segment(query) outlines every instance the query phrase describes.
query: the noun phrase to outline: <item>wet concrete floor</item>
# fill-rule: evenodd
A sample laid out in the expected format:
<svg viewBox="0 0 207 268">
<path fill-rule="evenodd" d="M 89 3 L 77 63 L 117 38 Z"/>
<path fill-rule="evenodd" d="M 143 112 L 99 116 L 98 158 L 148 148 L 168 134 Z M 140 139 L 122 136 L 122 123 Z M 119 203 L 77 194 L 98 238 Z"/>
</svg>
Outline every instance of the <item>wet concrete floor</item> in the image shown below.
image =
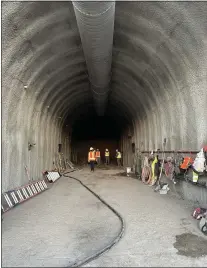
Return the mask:
<svg viewBox="0 0 207 268">
<path fill-rule="evenodd" d="M 177 254 L 181 255 L 195 258 L 200 257 L 206 256 L 207 254 L 207 240 L 202 237 L 196 235 L 191 233 L 183 233 L 185 234 L 177 235 L 176 238 L 176 242 L 174 243 L 174 247 L 178 250 Z"/>
</svg>

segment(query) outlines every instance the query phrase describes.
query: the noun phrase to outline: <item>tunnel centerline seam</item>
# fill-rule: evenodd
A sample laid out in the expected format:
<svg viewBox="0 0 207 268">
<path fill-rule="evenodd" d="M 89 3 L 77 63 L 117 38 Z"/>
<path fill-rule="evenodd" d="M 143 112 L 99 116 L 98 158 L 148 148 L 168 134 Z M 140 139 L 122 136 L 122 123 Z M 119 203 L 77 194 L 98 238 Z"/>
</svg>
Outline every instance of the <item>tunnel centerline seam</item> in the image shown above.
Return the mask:
<svg viewBox="0 0 207 268">
<path fill-rule="evenodd" d="M 110 89 L 107 91 L 100 93 L 96 92 L 92 87 L 91 89 L 95 94 L 100 95 L 105 95 L 109 93 Z"/>
</svg>

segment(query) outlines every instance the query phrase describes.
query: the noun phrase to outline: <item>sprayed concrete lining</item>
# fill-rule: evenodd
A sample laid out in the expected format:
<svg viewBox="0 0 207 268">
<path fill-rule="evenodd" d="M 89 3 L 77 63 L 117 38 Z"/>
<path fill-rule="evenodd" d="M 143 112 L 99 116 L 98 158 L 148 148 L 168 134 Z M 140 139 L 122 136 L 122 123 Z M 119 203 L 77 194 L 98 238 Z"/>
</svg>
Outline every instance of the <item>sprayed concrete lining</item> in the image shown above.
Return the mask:
<svg viewBox="0 0 207 268">
<path fill-rule="evenodd" d="M 111 90 L 106 113 L 124 124 L 120 145 L 124 155 L 124 165 L 132 164 L 133 158 L 130 144 L 134 141 L 136 149 L 145 150 L 161 148 L 163 139 L 167 138 L 166 150 L 184 149 L 198 150 L 207 143 L 207 75 L 207 2 L 138 2 L 116 2 L 112 64 Z M 25 165 L 29 169 L 31 178 L 35 179 L 41 176 L 41 171 L 52 168 L 59 143 L 63 144 L 63 152 L 69 159 L 71 151 L 71 130 L 74 122 L 79 114 L 88 112 L 89 107 L 93 107 L 93 98 L 90 90 L 86 64 L 79 32 L 73 7 L 71 2 L 12 2 L 2 1 L 2 156 L 2 192 L 28 182 L 28 178 L 25 172 Z M 34 143 L 32 150 L 28 151 L 28 143 Z"/>
</svg>

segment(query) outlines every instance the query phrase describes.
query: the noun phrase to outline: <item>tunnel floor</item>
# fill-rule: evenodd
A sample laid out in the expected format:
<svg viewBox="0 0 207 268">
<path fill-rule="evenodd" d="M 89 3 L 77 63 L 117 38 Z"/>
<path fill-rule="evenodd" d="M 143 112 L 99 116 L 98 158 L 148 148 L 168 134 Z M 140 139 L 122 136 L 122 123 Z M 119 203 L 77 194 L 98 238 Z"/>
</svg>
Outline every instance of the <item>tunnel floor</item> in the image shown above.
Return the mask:
<svg viewBox="0 0 207 268">
<path fill-rule="evenodd" d="M 62 177 L 47 191 L 17 207 L 3 215 L 2 230 L 2 267 L 9 267 L 50 267 L 67 267 L 75 262 L 93 254 L 107 245 L 119 233 L 120 223 L 117 217 L 83 187 L 77 182 L 69 178 Z M 185 201 L 177 199 L 169 195 L 162 196 L 152 191 L 152 189 L 133 178 L 114 175 L 120 173 L 120 169 L 97 169 L 92 174 L 87 167 L 71 174 L 82 181 L 105 200 L 123 216 L 126 229 L 123 237 L 118 244 L 102 256 L 85 266 L 94 267 L 149 266 L 176 266 L 203 267 L 207 260 L 207 252 L 200 249 L 207 248 L 207 240 L 197 228 L 196 223 L 191 217 L 191 212 Z M 197 237 L 197 244 L 191 244 L 192 237 Z M 184 246 L 182 236 L 185 236 L 186 242 Z"/>
</svg>

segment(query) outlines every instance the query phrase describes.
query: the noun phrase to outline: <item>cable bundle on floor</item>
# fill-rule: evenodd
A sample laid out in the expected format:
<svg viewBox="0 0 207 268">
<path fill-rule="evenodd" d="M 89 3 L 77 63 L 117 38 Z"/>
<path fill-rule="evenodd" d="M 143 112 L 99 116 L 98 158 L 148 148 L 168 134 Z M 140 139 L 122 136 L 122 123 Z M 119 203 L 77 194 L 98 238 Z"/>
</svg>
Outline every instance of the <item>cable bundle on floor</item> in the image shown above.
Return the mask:
<svg viewBox="0 0 207 268">
<path fill-rule="evenodd" d="M 118 217 L 121 223 L 121 227 L 119 233 L 110 244 L 105 247 L 96 253 L 91 256 L 88 257 L 83 260 L 77 261 L 68 267 L 79 267 L 84 265 L 94 260 L 99 257 L 110 249 L 116 244 L 117 244 L 122 237 L 125 229 L 124 221 L 121 215 L 112 207 L 97 194 L 88 187 L 80 180 L 71 176 L 66 175 L 77 170 L 73 170 L 63 174 L 64 177 L 67 177 L 75 180 L 81 184 L 84 187 L 91 193 L 99 200 L 109 209 Z"/>
</svg>

